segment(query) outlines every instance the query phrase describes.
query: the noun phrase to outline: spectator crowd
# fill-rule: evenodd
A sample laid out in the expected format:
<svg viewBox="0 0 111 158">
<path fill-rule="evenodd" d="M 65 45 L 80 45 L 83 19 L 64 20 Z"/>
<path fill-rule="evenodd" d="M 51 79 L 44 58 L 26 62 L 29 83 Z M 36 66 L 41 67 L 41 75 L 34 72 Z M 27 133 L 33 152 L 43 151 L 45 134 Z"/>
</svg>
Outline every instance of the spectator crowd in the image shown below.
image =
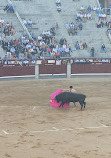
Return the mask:
<svg viewBox="0 0 111 158">
<path fill-rule="evenodd" d="M 54 27 L 52 27 L 48 30 L 44 31 L 39 35 L 38 36 L 34 33 L 32 31 L 31 36 L 31 38 L 28 37 L 28 35 L 24 34 L 17 39 L 14 39 L 13 36 L 15 33 L 15 29 L 12 22 L 11 23 L 7 22 L 2 18 L 0 18 L 0 32 L 1 34 L 0 39 L 0 43 L 3 49 L 6 53 L 4 60 L 13 59 L 27 59 L 31 60 L 49 58 L 53 58 L 58 59 L 62 57 L 70 57 L 72 52 L 72 50 L 69 44 L 68 43 L 66 38 L 61 38 L 59 42 L 57 42 L 56 37 L 56 31 L 59 27 L 57 22 Z M 101 10 L 95 6 L 92 9 L 90 5 L 87 7 L 81 6 L 81 7 L 76 16 L 76 18 L 74 22 L 69 23 L 65 24 L 66 29 L 67 28 L 69 35 L 77 35 L 79 30 L 83 30 L 83 22 L 85 22 L 92 19 L 92 12 L 95 12 L 98 16 L 97 28 L 100 28 L 105 26 L 109 28 L 111 28 L 111 21 L 106 19 L 106 14 Z M 88 48 L 88 44 L 84 41 L 77 41 L 74 44 L 76 50 L 83 50 Z M 23 24 L 28 28 L 32 28 L 33 23 L 31 19 L 26 20 L 24 17 L 23 22 Z M 4 12 L 10 13 L 14 13 L 14 9 L 12 5 L 6 5 L 4 8 Z M 59 12 L 61 12 L 61 2 L 60 0 L 56 0 L 56 5 L 58 13 Z M 107 50 L 105 44 L 102 44 L 101 48 L 101 53 L 106 53 Z M 93 58 L 95 54 L 95 49 L 93 46 L 90 51 L 91 51 L 91 54 Z M 7 40 L 7 36 L 12 36 L 12 40 Z"/>
</svg>

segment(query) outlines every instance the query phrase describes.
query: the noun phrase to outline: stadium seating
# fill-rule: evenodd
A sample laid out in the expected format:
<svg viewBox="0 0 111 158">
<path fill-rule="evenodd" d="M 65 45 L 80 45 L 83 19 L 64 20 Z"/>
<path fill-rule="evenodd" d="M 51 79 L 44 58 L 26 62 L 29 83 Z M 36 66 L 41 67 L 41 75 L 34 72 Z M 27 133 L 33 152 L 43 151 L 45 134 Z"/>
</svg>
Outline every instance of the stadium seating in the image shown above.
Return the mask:
<svg viewBox="0 0 111 158">
<path fill-rule="evenodd" d="M 110 43 L 108 37 L 107 39 L 106 32 L 107 28 L 106 27 L 99 29 L 96 26 L 97 20 L 98 22 L 98 17 L 96 13 L 92 12 L 91 11 L 92 17 L 92 19 L 87 21 L 83 23 L 83 28 L 81 31 L 80 30 L 76 36 L 69 36 L 69 35 L 66 28 L 65 29 L 65 24 L 68 23 L 75 22 L 77 12 L 80 10 L 81 6 L 87 6 L 88 8 L 89 4 L 92 7 L 97 6 L 97 1 L 95 0 L 91 1 L 87 0 L 74 1 L 70 0 L 62 0 L 61 3 L 61 11 L 59 14 L 57 11 L 56 4 L 56 0 L 55 1 L 49 0 L 46 1 L 40 0 L 24 1 L 20 0 L 18 1 L 16 0 L 12 0 L 13 6 L 15 7 L 23 21 L 24 17 L 27 21 L 30 19 L 32 20 L 32 27 L 28 27 L 28 29 L 30 33 L 34 32 L 37 36 L 41 34 L 44 31 L 48 30 L 52 27 L 55 26 L 56 22 L 58 23 L 59 29 L 56 30 L 56 38 L 59 43 L 60 38 L 65 38 L 67 39 L 67 43 L 69 43 L 73 51 L 71 52 L 72 57 L 86 58 L 91 57 L 90 49 L 93 47 L 95 48 L 95 57 L 111 57 L 110 47 Z M 18 38 L 22 33 L 23 35 L 23 29 L 20 23 L 15 14 L 9 13 L 4 13 L 2 9 L 0 16 L 1 15 L 5 21 L 12 21 L 15 27 L 16 33 L 13 38 Z M 88 48 L 84 50 L 77 50 L 75 49 L 75 45 L 76 41 L 86 41 Z M 106 53 L 101 53 L 101 44 L 105 44 L 107 51 Z M 2 4 L 4 7 L 7 3 L 7 2 L 6 0 L 0 0 L 4 2 Z"/>
</svg>

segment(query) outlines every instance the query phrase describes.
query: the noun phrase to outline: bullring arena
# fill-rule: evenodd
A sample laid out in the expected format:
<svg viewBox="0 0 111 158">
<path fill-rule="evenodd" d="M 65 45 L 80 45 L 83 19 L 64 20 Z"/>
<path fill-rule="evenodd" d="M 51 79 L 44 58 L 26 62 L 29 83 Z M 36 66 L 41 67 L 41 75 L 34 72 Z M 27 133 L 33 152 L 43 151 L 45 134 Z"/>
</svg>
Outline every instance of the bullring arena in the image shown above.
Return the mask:
<svg viewBox="0 0 111 158">
<path fill-rule="evenodd" d="M 111 156 L 111 94 L 111 77 L 93 77 L 91 78 L 83 78 L 61 79 L 48 79 L 38 80 L 34 79 L 30 80 L 10 80 L 0 81 L 1 92 L 0 95 L 0 157 L 3 158 L 55 158 L 110 158 Z M 50 106 L 49 102 L 51 93 L 52 93 L 61 88 L 66 89 L 70 86 L 68 85 L 73 85 L 77 92 L 80 93 L 86 94 L 86 109 L 81 111 L 79 103 L 77 103 L 75 108 L 71 102 L 69 107 L 65 109 L 55 109 Z"/>
</svg>

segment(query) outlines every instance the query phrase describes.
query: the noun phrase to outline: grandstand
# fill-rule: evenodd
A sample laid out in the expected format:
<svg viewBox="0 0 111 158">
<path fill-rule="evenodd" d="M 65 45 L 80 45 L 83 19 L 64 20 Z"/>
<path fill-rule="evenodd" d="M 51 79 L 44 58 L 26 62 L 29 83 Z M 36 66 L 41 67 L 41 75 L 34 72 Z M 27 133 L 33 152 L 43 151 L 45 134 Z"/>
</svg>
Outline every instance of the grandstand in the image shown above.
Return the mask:
<svg viewBox="0 0 111 158">
<path fill-rule="evenodd" d="M 15 32 L 16 33 L 12 36 L 8 36 L 6 37 L 7 41 L 12 39 L 17 39 L 25 33 L 26 34 L 27 33 L 29 37 L 33 32 L 36 38 L 45 31 L 50 30 L 50 28 L 55 27 L 57 22 L 58 24 L 58 29 L 55 30 L 55 37 L 58 44 L 61 38 L 68 40 L 66 45 L 69 44 L 70 48 L 70 53 L 71 57 L 78 58 L 87 58 L 92 57 L 91 53 L 90 51 L 93 46 L 95 50 L 95 52 L 94 57 L 99 58 L 111 58 L 110 41 L 107 35 L 106 34 L 108 28 L 105 26 L 102 28 L 98 29 L 96 26 L 97 23 L 99 18 L 97 14 L 93 11 L 91 11 L 91 20 L 81 21 L 83 25 L 83 29 L 78 31 L 77 35 L 73 35 L 69 36 L 67 28 L 66 29 L 65 24 L 73 23 L 77 23 L 77 19 L 76 15 L 80 10 L 81 6 L 88 8 L 89 4 L 91 8 L 95 7 L 93 6 L 100 7 L 97 0 L 84 0 L 76 1 L 68 0 L 70 1 L 62 0 L 61 3 L 61 11 L 62 12 L 58 13 L 56 3 L 56 1 L 48 0 L 43 1 L 41 0 L 24 0 L 26 1 L 18 0 L 11 0 L 13 1 L 7 0 L 2 0 L 2 5 L 0 9 L 0 15 L 4 20 L 6 22 L 12 22 L 14 26 Z M 75 46 L 76 42 L 76 41 L 83 42 L 85 41 L 87 44 L 87 49 L 81 50 L 76 50 Z M 14 8 L 15 12 L 14 13 L 10 13 L 4 12 L 3 8 L 8 4 L 12 4 Z M 23 23 L 24 18 L 27 22 L 30 18 L 32 22 L 32 27 L 26 27 Z M 5 56 L 6 52 L 0 48 L 0 55 L 2 59 Z M 106 53 L 101 53 L 101 48 L 102 44 L 104 44 L 106 48 Z M 50 55 L 46 57 L 51 57 Z M 64 57 L 66 56 L 61 56 Z"/>
</svg>

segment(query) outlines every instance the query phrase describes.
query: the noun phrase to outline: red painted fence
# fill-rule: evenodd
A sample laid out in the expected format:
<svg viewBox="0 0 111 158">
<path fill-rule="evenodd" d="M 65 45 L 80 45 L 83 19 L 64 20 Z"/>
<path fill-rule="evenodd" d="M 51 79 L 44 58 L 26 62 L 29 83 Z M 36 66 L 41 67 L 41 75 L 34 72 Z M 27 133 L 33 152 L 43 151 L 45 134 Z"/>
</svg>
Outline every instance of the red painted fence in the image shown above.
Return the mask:
<svg viewBox="0 0 111 158">
<path fill-rule="evenodd" d="M 71 74 L 89 73 L 111 73 L 111 65 L 110 60 L 107 62 L 84 62 L 86 63 L 79 62 L 75 63 L 74 61 L 71 65 Z M 31 75 L 35 75 L 35 65 L 33 64 L 27 64 L 24 66 L 20 64 L 1 64 L 0 67 L 0 77 L 9 76 L 20 76 Z M 72 61 L 70 60 L 62 60 L 58 65 L 56 61 L 57 60 L 46 60 L 42 62 L 41 63 L 39 66 L 39 74 L 67 74 L 67 62 Z"/>
</svg>

